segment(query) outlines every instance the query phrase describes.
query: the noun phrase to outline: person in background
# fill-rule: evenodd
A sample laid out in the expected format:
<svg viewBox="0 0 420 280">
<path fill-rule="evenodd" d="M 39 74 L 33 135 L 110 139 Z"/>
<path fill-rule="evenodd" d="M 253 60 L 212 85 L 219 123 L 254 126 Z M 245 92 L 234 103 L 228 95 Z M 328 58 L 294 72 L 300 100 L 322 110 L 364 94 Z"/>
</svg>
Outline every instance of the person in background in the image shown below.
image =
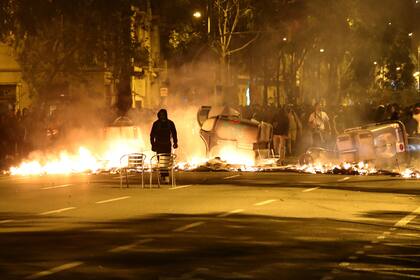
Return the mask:
<svg viewBox="0 0 420 280">
<path fill-rule="evenodd" d="M 412 136 L 420 136 L 420 103 L 416 103 L 418 104 L 415 104 L 412 115 L 413 121 L 413 127 Z"/>
<path fill-rule="evenodd" d="M 278 112 L 274 116 L 272 121 L 273 129 L 273 146 L 275 154 L 279 157 L 278 162 L 279 164 L 284 165 L 285 158 L 286 154 L 286 140 L 288 135 L 289 129 L 289 121 L 287 113 L 285 112 L 283 108 L 280 108 Z"/>
<path fill-rule="evenodd" d="M 308 122 L 309 126 L 312 130 L 312 145 L 316 147 L 324 147 L 327 143 L 328 137 L 331 132 L 330 120 L 326 112 L 322 111 L 321 103 L 316 103 L 314 107 L 314 111 L 310 114 Z"/>
<path fill-rule="evenodd" d="M 168 119 L 168 115 L 166 109 L 160 109 L 157 115 L 158 119 L 153 124 L 150 134 L 150 141 L 152 150 L 158 154 L 164 154 L 162 153 L 168 154 L 172 152 L 172 148 L 178 148 L 178 141 L 176 128 L 174 122 Z M 169 181 L 168 173 L 161 173 L 162 180 L 166 182 L 170 182 Z M 173 143 L 171 145 L 171 137 Z"/>
<path fill-rule="evenodd" d="M 302 125 L 300 120 L 297 114 L 293 109 L 292 106 L 288 106 L 287 105 L 286 110 L 288 117 L 289 126 L 287 142 L 287 151 L 289 155 L 295 155 L 296 151 L 296 147 L 297 137 L 302 135 Z"/>
</svg>

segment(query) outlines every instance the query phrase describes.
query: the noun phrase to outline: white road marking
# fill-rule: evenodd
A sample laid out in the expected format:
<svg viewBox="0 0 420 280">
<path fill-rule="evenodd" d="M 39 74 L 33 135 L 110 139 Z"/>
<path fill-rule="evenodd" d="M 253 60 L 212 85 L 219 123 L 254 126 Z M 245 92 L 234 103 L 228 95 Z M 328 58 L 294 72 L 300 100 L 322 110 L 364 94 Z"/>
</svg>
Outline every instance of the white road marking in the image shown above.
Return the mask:
<svg viewBox="0 0 420 280">
<path fill-rule="evenodd" d="M 274 202 L 278 200 L 276 199 L 270 199 L 268 200 L 262 201 L 254 204 L 254 206 L 261 206 L 269 204 Z"/>
<path fill-rule="evenodd" d="M 169 188 L 169 190 L 172 190 L 186 188 L 194 185 L 191 184 L 189 185 L 183 185 L 175 187 Z"/>
<path fill-rule="evenodd" d="M 150 242 L 154 240 L 154 239 L 149 238 L 151 239 L 146 239 L 134 242 L 134 243 L 126 245 L 116 247 L 109 250 L 109 252 L 116 253 L 129 250 L 136 247 L 136 246 Z"/>
<path fill-rule="evenodd" d="M 83 262 L 76 261 L 52 268 L 48 270 L 42 271 L 31 275 L 25 278 L 28 279 L 36 279 L 54 274 L 62 271 L 74 268 L 83 264 Z"/>
<path fill-rule="evenodd" d="M 229 212 L 223 213 L 217 216 L 218 217 L 225 217 L 235 214 L 239 213 L 244 211 L 244 209 L 236 209 L 234 210 L 233 210 Z"/>
<path fill-rule="evenodd" d="M 230 176 L 223 178 L 224 180 L 233 178 L 241 176 L 239 175 L 232 175 L 234 176 Z"/>
<path fill-rule="evenodd" d="M 43 190 L 54 189 L 58 188 L 62 188 L 67 187 L 73 185 L 71 184 L 65 184 L 61 185 L 53 186 L 49 187 L 45 187 L 41 188 Z"/>
<path fill-rule="evenodd" d="M 9 219 L 5 220 L 0 220 L 0 224 L 3 224 L 12 222 L 15 220 Z"/>
<path fill-rule="evenodd" d="M 361 251 L 356 251 L 356 254 L 361 255 L 365 253 L 365 251 L 359 250 Z"/>
<path fill-rule="evenodd" d="M 172 231 L 176 232 L 182 232 L 192 228 L 197 227 L 204 224 L 206 222 L 197 222 L 193 223 L 177 228 Z"/>
<path fill-rule="evenodd" d="M 130 198 L 132 196 L 122 196 L 124 197 L 120 197 L 106 200 L 98 201 L 97 200 L 96 204 L 100 204 L 112 202 L 126 199 Z"/>
<path fill-rule="evenodd" d="M 402 227 L 406 226 L 409 223 L 414 219 L 416 218 L 419 213 L 420 215 L 420 207 L 414 210 L 414 211 L 397 222 L 394 226 L 397 227 Z"/>
<path fill-rule="evenodd" d="M 350 263 L 346 262 L 341 262 L 339 265 L 339 266 L 344 267 L 346 267 L 350 265 Z"/>
<path fill-rule="evenodd" d="M 316 190 L 320 188 L 321 187 L 313 187 L 315 188 L 311 188 L 303 190 L 302 192 L 308 192 Z"/>
<path fill-rule="evenodd" d="M 340 182 L 345 181 L 350 179 L 352 177 L 344 177 L 344 178 L 337 180 Z"/>
<path fill-rule="evenodd" d="M 70 210 L 77 208 L 75 207 L 66 207 L 68 208 L 63 208 L 55 210 L 48 211 L 40 213 L 39 215 L 45 215 L 59 213 Z"/>
</svg>

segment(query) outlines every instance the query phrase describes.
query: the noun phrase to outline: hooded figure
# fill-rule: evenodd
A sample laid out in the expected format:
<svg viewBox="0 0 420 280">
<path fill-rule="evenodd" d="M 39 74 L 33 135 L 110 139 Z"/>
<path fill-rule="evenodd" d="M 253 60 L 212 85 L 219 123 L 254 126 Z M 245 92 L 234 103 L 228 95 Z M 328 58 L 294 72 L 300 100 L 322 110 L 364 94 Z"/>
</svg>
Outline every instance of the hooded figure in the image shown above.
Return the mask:
<svg viewBox="0 0 420 280">
<path fill-rule="evenodd" d="M 161 109 L 157 115 L 158 119 L 153 124 L 150 135 L 150 140 L 153 151 L 159 154 L 162 153 L 171 153 L 171 136 L 173 141 L 173 147 L 175 150 L 178 146 L 177 132 L 175 125 L 172 121 L 168 119 L 167 112 L 165 109 Z"/>
</svg>

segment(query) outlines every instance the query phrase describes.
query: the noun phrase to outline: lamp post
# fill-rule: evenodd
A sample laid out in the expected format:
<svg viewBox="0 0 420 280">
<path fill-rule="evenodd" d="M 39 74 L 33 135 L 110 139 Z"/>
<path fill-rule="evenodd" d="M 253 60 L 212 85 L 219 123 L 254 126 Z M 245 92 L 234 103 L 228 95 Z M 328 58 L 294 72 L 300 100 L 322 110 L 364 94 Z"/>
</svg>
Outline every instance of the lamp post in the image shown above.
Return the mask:
<svg viewBox="0 0 420 280">
<path fill-rule="evenodd" d="M 420 44 L 417 48 L 417 73 L 416 71 L 417 77 L 416 75 L 417 81 L 417 89 L 420 93 Z"/>
</svg>

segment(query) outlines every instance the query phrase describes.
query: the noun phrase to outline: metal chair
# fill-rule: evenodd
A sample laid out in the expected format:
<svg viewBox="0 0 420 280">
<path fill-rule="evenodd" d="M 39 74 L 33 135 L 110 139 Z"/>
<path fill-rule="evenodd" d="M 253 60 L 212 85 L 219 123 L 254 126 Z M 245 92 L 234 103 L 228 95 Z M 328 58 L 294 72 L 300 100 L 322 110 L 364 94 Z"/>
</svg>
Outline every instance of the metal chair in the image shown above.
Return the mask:
<svg viewBox="0 0 420 280">
<path fill-rule="evenodd" d="M 127 188 L 129 187 L 128 172 L 131 170 L 142 173 L 141 174 L 141 184 L 143 189 L 144 187 L 144 164 L 146 157 L 146 155 L 141 153 L 130 153 L 132 154 L 127 154 L 122 156 L 120 159 L 120 188 L 122 188 L 123 182 L 123 174 L 125 171 L 126 184 Z"/>
<path fill-rule="evenodd" d="M 150 161 L 150 188 L 152 188 L 152 185 L 153 173 L 157 173 L 157 183 L 159 188 L 161 184 L 160 179 L 162 173 L 168 173 L 169 176 L 171 181 L 171 185 L 172 187 L 176 186 L 176 182 L 174 174 L 175 164 L 176 155 L 175 154 L 167 153 L 163 153 L 161 154 L 157 154 L 152 157 Z"/>
</svg>

